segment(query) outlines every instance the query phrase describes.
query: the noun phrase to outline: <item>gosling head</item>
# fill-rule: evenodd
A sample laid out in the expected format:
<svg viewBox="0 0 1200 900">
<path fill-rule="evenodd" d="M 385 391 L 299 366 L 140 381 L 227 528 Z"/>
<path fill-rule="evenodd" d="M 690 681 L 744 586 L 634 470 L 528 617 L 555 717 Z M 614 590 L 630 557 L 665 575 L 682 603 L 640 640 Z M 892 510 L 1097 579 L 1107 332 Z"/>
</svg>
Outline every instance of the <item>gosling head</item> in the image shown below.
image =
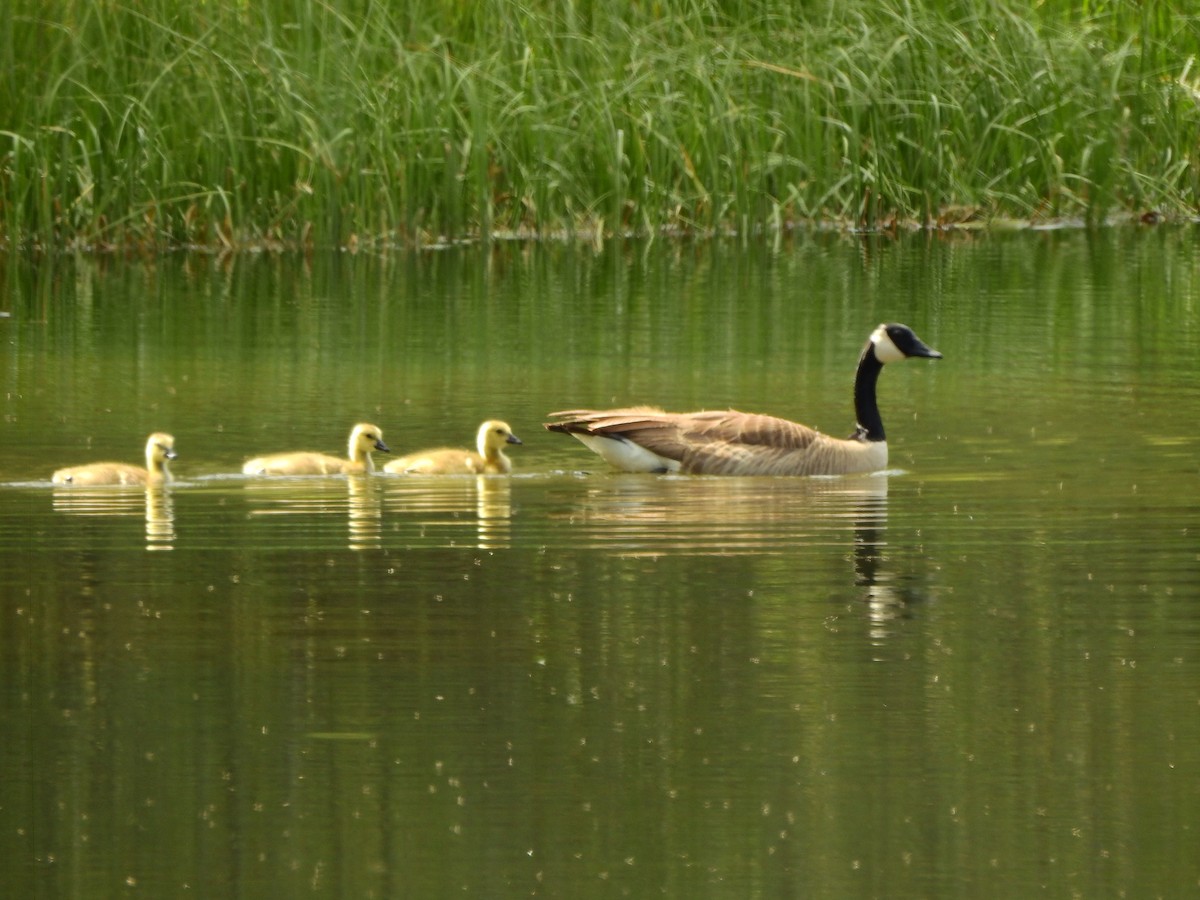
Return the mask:
<svg viewBox="0 0 1200 900">
<path fill-rule="evenodd" d="M 869 343 L 877 360 L 881 363 L 897 362 L 910 357 L 920 357 L 934 359 L 942 359 L 942 354 L 924 344 L 908 326 L 897 323 L 885 323 L 879 325 L 870 336 Z"/>
<path fill-rule="evenodd" d="M 177 455 L 174 449 L 175 440 L 172 435 L 165 433 L 152 433 L 148 439 L 145 451 L 148 471 L 162 470 L 166 473 L 168 461 L 175 459 Z"/>
<path fill-rule="evenodd" d="M 507 423 L 497 420 L 487 420 L 480 426 L 477 436 L 477 447 L 480 454 L 486 458 L 490 458 L 501 451 L 505 444 L 521 445 L 523 443 L 512 431 Z"/>
<path fill-rule="evenodd" d="M 371 457 L 371 450 L 377 450 L 386 454 L 390 454 L 391 448 L 383 442 L 383 430 L 377 425 L 372 425 L 367 422 L 359 422 L 350 433 L 350 461 L 361 464 L 369 472 L 374 472 L 374 462 Z"/>
<path fill-rule="evenodd" d="M 352 430 L 349 440 L 349 457 L 354 460 L 370 459 L 369 453 L 376 450 L 390 454 L 390 448 L 383 442 L 382 431 L 378 426 L 367 423 L 359 423 Z"/>
</svg>

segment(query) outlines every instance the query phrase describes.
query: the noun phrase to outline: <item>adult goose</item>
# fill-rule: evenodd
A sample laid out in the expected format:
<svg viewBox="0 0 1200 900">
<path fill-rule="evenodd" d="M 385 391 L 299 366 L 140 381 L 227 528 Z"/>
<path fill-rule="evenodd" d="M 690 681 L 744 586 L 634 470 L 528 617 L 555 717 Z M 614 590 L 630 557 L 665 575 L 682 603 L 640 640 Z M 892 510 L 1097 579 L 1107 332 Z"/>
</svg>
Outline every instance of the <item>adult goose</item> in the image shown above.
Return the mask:
<svg viewBox="0 0 1200 900">
<path fill-rule="evenodd" d="M 244 464 L 242 473 L 250 475 L 317 475 L 373 473 L 375 468 L 371 453 L 375 450 L 382 452 L 390 452 L 382 437 L 381 429 L 370 423 L 361 423 L 354 426 L 349 437 L 347 458 L 341 458 L 317 452 L 302 451 L 276 454 L 254 458 Z"/>
<path fill-rule="evenodd" d="M 943 355 L 924 344 L 907 325 L 888 323 L 879 325 L 871 334 L 859 358 L 854 388 L 857 428 L 848 439 L 833 438 L 804 425 L 774 417 L 727 410 L 676 414 L 649 407 L 602 410 L 575 410 L 550 414 L 560 421 L 545 423 L 548 430 L 572 435 L 618 469 L 634 472 L 683 473 L 721 475 L 836 475 L 876 471 L 887 467 L 888 455 L 884 429 L 876 401 L 876 383 L 883 365 L 912 357 L 940 359 Z"/>
<path fill-rule="evenodd" d="M 176 457 L 173 436 L 165 433 L 153 433 L 148 438 L 145 449 L 146 468 L 117 462 L 102 462 L 60 469 L 53 473 L 52 482 L 56 484 L 80 486 L 123 485 L 161 485 L 171 480 L 168 462 Z"/>
<path fill-rule="evenodd" d="M 511 474 L 512 462 L 504 452 L 505 445 L 521 445 L 522 441 L 515 435 L 507 423 L 497 420 L 488 420 L 481 424 L 477 432 L 476 451 L 452 448 L 439 448 L 412 453 L 388 462 L 383 468 L 390 473 L 428 475 L 471 474 Z"/>
</svg>

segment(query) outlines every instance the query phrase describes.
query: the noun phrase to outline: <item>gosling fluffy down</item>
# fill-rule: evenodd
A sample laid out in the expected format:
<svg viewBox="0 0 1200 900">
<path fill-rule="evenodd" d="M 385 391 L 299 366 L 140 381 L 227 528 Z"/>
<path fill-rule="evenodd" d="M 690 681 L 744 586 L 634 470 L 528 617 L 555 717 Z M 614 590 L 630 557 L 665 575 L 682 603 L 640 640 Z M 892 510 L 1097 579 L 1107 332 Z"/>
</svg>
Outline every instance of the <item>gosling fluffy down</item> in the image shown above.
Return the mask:
<svg viewBox="0 0 1200 900">
<path fill-rule="evenodd" d="M 52 476 L 52 482 L 60 485 L 83 486 L 127 485 L 160 485 L 170 481 L 172 477 L 167 462 L 176 458 L 173 435 L 163 433 L 153 433 L 148 438 L 145 449 L 146 468 L 117 462 L 100 462 L 56 470 Z"/>
<path fill-rule="evenodd" d="M 488 420 L 480 425 L 477 435 L 477 451 L 452 448 L 440 448 L 416 452 L 388 462 L 383 468 L 389 473 L 422 475 L 511 474 L 512 462 L 503 451 L 505 444 L 521 445 L 522 441 L 514 434 L 507 423 L 497 420 Z"/>
<path fill-rule="evenodd" d="M 354 425 L 349 437 L 347 458 L 340 458 L 317 452 L 302 451 L 276 454 L 254 458 L 245 463 L 242 470 L 245 475 L 320 475 L 373 473 L 375 468 L 371 453 L 375 450 L 386 453 L 391 451 L 383 441 L 381 428 L 368 422 Z"/>
</svg>

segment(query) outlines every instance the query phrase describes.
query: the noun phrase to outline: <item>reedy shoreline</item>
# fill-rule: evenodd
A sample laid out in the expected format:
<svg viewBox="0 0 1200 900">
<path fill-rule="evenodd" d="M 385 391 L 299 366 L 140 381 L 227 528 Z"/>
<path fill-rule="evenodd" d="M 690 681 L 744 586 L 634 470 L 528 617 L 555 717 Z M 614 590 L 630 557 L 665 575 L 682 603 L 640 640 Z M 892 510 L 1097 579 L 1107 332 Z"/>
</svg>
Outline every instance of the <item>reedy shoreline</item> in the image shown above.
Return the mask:
<svg viewBox="0 0 1200 900">
<path fill-rule="evenodd" d="M 1134 4 L 1046 1 L 1034 12 L 1015 0 L 984 2 L 687 2 L 432 2 L 174 2 L 170 0 L 9 0 L 0 17 L 0 232 L 0 248 L 93 250 L 390 248 L 496 238 L 785 233 L 796 227 L 885 229 L 1189 219 L 1197 214 L 1200 152 L 1200 16 L 1181 1 Z"/>
</svg>

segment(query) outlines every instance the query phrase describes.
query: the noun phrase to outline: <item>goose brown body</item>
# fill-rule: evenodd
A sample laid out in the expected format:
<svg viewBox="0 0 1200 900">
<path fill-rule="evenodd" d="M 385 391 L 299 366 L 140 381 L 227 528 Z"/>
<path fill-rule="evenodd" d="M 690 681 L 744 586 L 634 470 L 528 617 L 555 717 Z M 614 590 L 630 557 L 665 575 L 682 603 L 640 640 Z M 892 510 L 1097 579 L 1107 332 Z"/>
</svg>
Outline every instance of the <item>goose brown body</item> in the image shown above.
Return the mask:
<svg viewBox="0 0 1200 900">
<path fill-rule="evenodd" d="M 510 474 L 512 470 L 512 462 L 504 452 L 504 447 L 509 444 L 518 445 L 523 444 L 507 423 L 497 420 L 488 420 L 481 424 L 477 433 L 477 447 L 476 451 L 448 447 L 419 451 L 388 462 L 383 468 L 389 473 L 417 475 Z"/>
<path fill-rule="evenodd" d="M 390 452 L 382 437 L 382 431 L 377 426 L 367 423 L 358 423 L 351 431 L 348 444 L 348 456 L 342 458 L 318 452 L 302 451 L 275 454 L 250 459 L 243 466 L 243 473 L 251 475 L 324 475 L 373 473 L 375 469 L 371 451 Z"/>
<path fill-rule="evenodd" d="M 101 462 L 59 469 L 52 474 L 52 482 L 61 485 L 85 486 L 128 485 L 153 485 L 167 483 L 172 479 L 167 463 L 176 457 L 173 436 L 165 433 L 154 433 L 149 436 L 145 448 L 146 468 L 118 462 Z"/>
<path fill-rule="evenodd" d="M 884 364 L 912 357 L 941 358 L 941 354 L 925 345 L 906 325 L 881 324 L 871 335 L 859 359 L 854 392 L 858 425 L 851 437 L 839 440 L 805 425 L 780 418 L 731 410 L 671 413 L 650 406 L 603 410 L 571 410 L 550 414 L 558 420 L 544 425 L 548 430 L 572 435 L 615 467 L 627 471 L 728 475 L 838 475 L 876 471 L 887 467 L 888 450 L 875 395 L 876 380 Z"/>
<path fill-rule="evenodd" d="M 628 471 L 653 471 L 713 475 L 833 475 L 875 471 L 887 466 L 886 444 L 853 438 L 842 441 L 790 420 L 732 410 L 671 413 L 650 406 L 624 409 L 565 411 L 551 414 L 565 421 L 547 425 L 548 429 L 571 434 L 616 467 Z"/>
</svg>

